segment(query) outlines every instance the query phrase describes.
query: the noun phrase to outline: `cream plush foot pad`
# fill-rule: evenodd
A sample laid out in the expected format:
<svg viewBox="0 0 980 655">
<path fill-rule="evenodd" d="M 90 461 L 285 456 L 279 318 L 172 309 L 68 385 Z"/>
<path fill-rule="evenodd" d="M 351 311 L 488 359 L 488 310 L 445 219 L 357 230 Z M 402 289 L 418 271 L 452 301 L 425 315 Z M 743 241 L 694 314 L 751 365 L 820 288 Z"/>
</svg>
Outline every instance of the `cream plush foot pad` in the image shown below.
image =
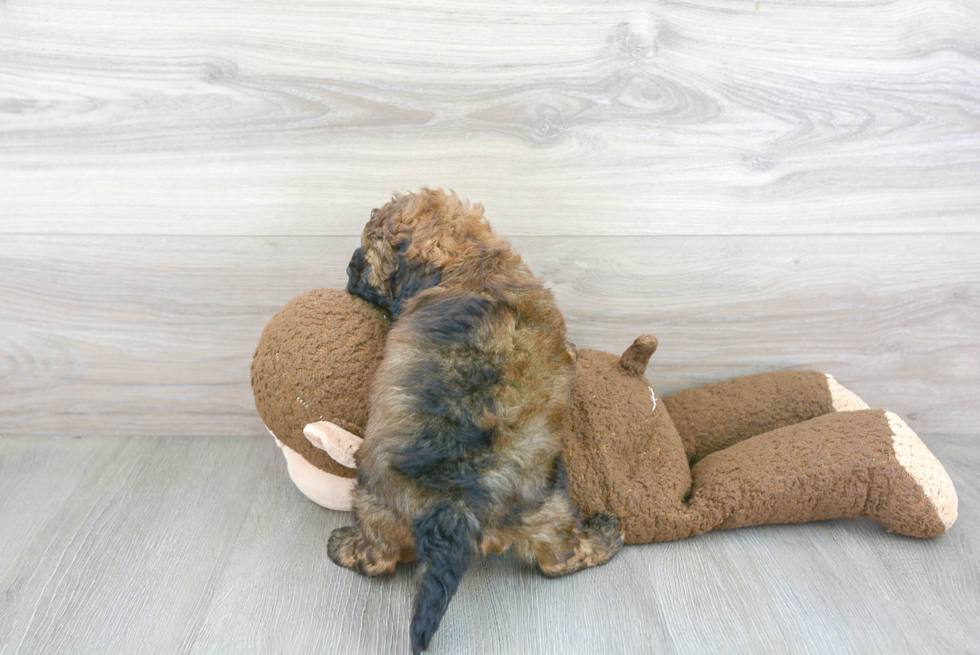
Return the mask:
<svg viewBox="0 0 980 655">
<path fill-rule="evenodd" d="M 824 373 L 827 379 L 828 390 L 831 396 L 831 403 L 835 411 L 853 411 L 870 409 L 869 405 L 853 392 L 839 384 L 837 380 L 831 375 Z"/>
<path fill-rule="evenodd" d="M 945 531 L 949 529 L 958 517 L 958 499 L 952 482 L 942 465 L 912 429 L 899 417 L 891 412 L 886 412 L 886 417 L 893 435 L 892 445 L 895 456 L 901 466 L 919 486 L 933 508 Z"/>
</svg>

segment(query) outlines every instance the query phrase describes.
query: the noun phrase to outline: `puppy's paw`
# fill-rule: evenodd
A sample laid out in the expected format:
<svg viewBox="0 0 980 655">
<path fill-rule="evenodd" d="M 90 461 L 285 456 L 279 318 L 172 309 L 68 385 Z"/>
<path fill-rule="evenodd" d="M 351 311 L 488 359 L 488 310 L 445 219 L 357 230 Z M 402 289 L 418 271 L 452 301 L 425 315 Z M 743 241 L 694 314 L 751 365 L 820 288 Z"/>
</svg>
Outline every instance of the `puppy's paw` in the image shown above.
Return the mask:
<svg viewBox="0 0 980 655">
<path fill-rule="evenodd" d="M 586 533 L 594 538 L 598 538 L 604 545 L 604 549 L 611 552 L 610 557 L 619 551 L 623 545 L 623 537 L 620 527 L 618 517 L 613 514 L 596 514 L 583 522 Z"/>
<path fill-rule="evenodd" d="M 393 573 L 398 561 L 398 552 L 393 553 L 381 547 L 368 543 L 359 529 L 353 526 L 346 526 L 334 530 L 328 542 L 328 556 L 335 564 L 349 568 L 366 576 L 371 577 Z"/>
<path fill-rule="evenodd" d="M 549 577 L 556 577 L 569 574 L 587 568 L 603 565 L 613 558 L 622 548 L 624 542 L 617 517 L 613 515 L 599 514 L 588 519 L 573 530 L 573 538 L 568 542 L 569 550 L 561 560 L 543 563 L 539 558 L 539 566 L 544 574 Z"/>
<path fill-rule="evenodd" d="M 334 529 L 328 541 L 328 556 L 335 564 L 352 568 L 349 563 L 353 561 L 353 542 L 358 531 L 352 525 Z"/>
</svg>

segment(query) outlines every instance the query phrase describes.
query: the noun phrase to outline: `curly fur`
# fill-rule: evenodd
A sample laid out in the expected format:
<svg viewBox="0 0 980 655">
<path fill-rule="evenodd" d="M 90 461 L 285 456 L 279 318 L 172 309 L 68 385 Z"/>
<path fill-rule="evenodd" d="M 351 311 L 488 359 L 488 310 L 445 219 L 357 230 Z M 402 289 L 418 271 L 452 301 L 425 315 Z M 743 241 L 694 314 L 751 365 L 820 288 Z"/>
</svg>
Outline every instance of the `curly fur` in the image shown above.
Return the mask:
<svg viewBox="0 0 980 655">
<path fill-rule="evenodd" d="M 547 576 L 561 575 L 607 562 L 623 544 L 615 518 L 597 516 L 584 525 L 569 500 L 561 455 L 560 432 L 568 407 L 575 352 L 566 339 L 564 321 L 552 297 L 503 238 L 493 233 L 483 214 L 483 208 L 439 190 L 424 189 L 416 194 L 396 195 L 386 206 L 373 211 L 349 268 L 349 291 L 389 310 L 396 320 L 386 343 L 385 358 L 373 381 L 365 443 L 357 454 L 358 471 L 353 500 L 357 526 L 334 531 L 328 551 L 334 562 L 368 575 L 391 573 L 398 562 L 418 557 L 423 572 L 411 628 L 413 653 L 426 648 L 474 555 L 514 548 L 520 556 L 536 562 Z"/>
</svg>

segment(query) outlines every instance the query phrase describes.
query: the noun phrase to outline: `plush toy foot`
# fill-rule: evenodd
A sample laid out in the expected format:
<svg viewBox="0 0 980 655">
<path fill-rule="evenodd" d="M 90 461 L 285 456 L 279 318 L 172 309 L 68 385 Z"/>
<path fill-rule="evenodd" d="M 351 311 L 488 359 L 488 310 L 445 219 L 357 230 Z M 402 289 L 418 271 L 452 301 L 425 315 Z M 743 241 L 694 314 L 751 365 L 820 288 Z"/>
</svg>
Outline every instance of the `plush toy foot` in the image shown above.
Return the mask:
<svg viewBox="0 0 980 655">
<path fill-rule="evenodd" d="M 891 435 L 892 458 L 889 464 L 896 472 L 887 474 L 888 484 L 875 484 L 868 499 L 863 516 L 875 520 L 890 531 L 918 537 L 928 537 L 944 534 L 956 520 L 958 513 L 958 500 L 951 480 L 942 465 L 912 429 L 895 414 L 886 411 L 885 416 Z"/>
</svg>

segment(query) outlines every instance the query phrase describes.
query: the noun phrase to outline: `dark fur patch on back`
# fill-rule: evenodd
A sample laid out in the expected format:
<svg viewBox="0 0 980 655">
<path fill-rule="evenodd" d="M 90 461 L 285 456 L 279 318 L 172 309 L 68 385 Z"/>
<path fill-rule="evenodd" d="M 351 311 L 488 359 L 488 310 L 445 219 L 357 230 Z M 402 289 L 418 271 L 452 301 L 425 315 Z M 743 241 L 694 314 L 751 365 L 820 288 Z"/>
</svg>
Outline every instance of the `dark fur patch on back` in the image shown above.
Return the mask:
<svg viewBox="0 0 980 655">
<path fill-rule="evenodd" d="M 479 328 L 490 318 L 495 308 L 493 301 L 479 295 L 463 293 L 444 293 L 420 298 L 414 309 L 412 321 L 421 337 L 432 341 L 439 346 L 462 345 L 476 348 L 480 334 Z"/>
<path fill-rule="evenodd" d="M 491 390 L 499 382 L 499 371 L 488 355 L 476 347 L 478 326 L 490 310 L 490 301 L 478 295 L 453 295 L 449 296 L 421 297 L 411 312 L 412 327 L 421 341 L 429 343 L 432 348 L 422 348 L 430 354 L 417 361 L 401 380 L 401 384 L 414 398 L 415 414 L 422 426 L 410 442 L 403 446 L 393 462 L 395 469 L 422 486 L 447 493 L 464 502 L 478 513 L 490 502 L 489 494 L 480 481 L 481 472 L 495 463 L 491 451 L 494 433 L 492 417 L 496 410 Z"/>
<path fill-rule="evenodd" d="M 497 378 L 497 371 L 488 363 L 473 359 L 462 358 L 454 361 L 426 360 L 418 364 L 404 379 L 405 388 L 414 396 L 417 415 L 421 420 L 421 430 L 399 452 L 393 463 L 395 469 L 424 487 L 450 493 L 477 510 L 489 501 L 488 493 L 480 482 L 480 472 L 494 462 L 490 452 L 494 430 L 476 423 L 475 417 L 492 415 L 494 410 L 491 389 Z"/>
</svg>

